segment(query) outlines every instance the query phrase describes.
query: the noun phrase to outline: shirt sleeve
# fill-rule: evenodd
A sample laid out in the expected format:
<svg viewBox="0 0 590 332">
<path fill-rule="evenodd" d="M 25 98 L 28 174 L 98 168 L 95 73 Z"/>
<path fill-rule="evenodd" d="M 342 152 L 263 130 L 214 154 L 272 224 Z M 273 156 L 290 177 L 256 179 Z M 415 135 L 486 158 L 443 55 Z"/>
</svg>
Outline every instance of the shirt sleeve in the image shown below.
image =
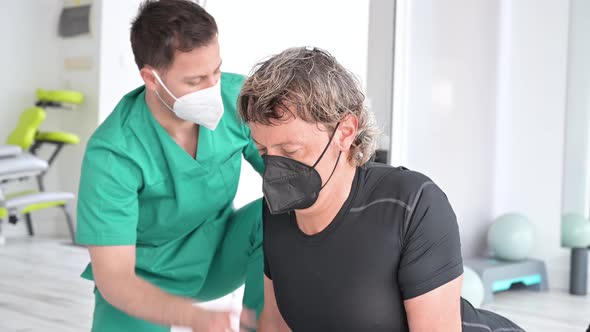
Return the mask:
<svg viewBox="0 0 590 332">
<path fill-rule="evenodd" d="M 463 273 L 463 269 L 459 231 L 456 217 L 446 196 L 440 188 L 431 182 L 426 182 L 421 187 L 410 206 L 404 222 L 404 229 L 402 237 L 402 251 L 398 273 L 398 280 L 404 300 L 410 299 L 424 294 L 441 286 L 457 278 Z"/>
<path fill-rule="evenodd" d="M 77 215 L 77 228 L 76 239 L 79 244 L 88 245 L 135 245 L 137 236 L 138 212 L 138 192 L 142 183 L 140 168 L 126 156 L 111 149 L 108 144 L 98 141 L 91 141 L 87 148 L 83 162 L 80 182 Z"/>
</svg>

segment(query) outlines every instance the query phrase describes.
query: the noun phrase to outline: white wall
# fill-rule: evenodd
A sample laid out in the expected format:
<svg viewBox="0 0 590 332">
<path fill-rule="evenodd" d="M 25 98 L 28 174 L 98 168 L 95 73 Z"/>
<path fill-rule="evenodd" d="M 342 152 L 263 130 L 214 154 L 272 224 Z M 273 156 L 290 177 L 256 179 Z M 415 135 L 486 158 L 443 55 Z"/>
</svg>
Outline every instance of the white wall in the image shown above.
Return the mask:
<svg viewBox="0 0 590 332">
<path fill-rule="evenodd" d="M 248 74 L 256 62 L 290 47 L 297 46 L 316 46 L 326 49 L 336 57 L 342 64 L 360 77 L 362 81 L 366 80 L 369 1 L 342 1 L 334 0 L 316 1 L 312 0 L 284 1 L 263 0 L 253 1 L 219 0 L 208 0 L 205 7 L 217 21 L 223 61 L 223 70 L 244 74 Z"/>
<path fill-rule="evenodd" d="M 564 168 L 563 207 L 564 213 L 573 212 L 588 216 L 590 208 L 590 108 L 590 39 L 588 35 L 590 28 L 590 2 L 585 0 L 571 0 L 570 9 L 570 32 L 569 39 L 567 109 L 566 114 Z"/>
<path fill-rule="evenodd" d="M 137 14 L 141 0 L 102 0 L 102 14 L 108 21 L 101 25 L 99 59 L 100 57 L 99 70 L 99 123 L 103 122 L 112 111 L 123 95 L 144 84 L 135 63 L 130 41 L 130 33 L 131 23 Z"/>
<path fill-rule="evenodd" d="M 378 143 L 378 149 L 390 150 L 391 140 L 390 133 L 391 133 L 393 93 L 393 89 L 394 81 L 393 77 L 394 71 L 394 57 L 395 39 L 394 35 L 395 31 L 395 1 L 385 0 L 370 0 L 369 17 L 368 45 L 367 54 L 368 58 L 367 63 L 366 93 L 369 110 L 374 113 L 376 121 L 383 133 L 381 138 Z"/>
<path fill-rule="evenodd" d="M 0 2 L 0 28 L 3 47 L 0 53 L 0 60 L 4 64 L 0 84 L 0 90 L 4 96 L 0 110 L 0 140 L 3 141 L 15 125 L 21 112 L 26 108 L 34 105 L 36 88 L 56 86 L 59 69 L 59 61 L 60 51 L 58 46 L 56 33 L 57 29 L 58 5 L 61 0 L 52 0 L 39 3 L 10 1 Z M 24 24 L 24 22 L 33 22 L 36 24 Z"/>
<path fill-rule="evenodd" d="M 57 34 L 57 22 L 61 0 L 49 0 L 45 1 L 0 1 L 0 39 L 3 46 L 0 55 L 0 61 L 3 65 L 0 83 L 0 90 L 3 96 L 0 111 L 0 144 L 2 144 L 16 125 L 21 112 L 35 104 L 35 89 L 40 88 L 51 89 L 59 85 L 59 76 L 61 61 L 61 50 L 59 46 Z M 55 232 L 55 226 L 52 222 L 52 213 L 40 215 L 35 214 L 35 230 L 41 234 L 51 233 Z M 15 226 L 5 225 L 3 230 L 7 236 L 27 234 L 23 222 Z M 6 186 L 6 192 L 15 191 L 26 188 L 35 188 L 35 182 Z M 51 125 L 56 113 L 49 111 L 47 115 L 47 122 L 42 125 L 41 129 L 52 130 Z M 55 187 L 56 181 L 50 177 L 56 173 L 52 171 L 48 176 L 46 184 L 51 187 Z"/>
<path fill-rule="evenodd" d="M 399 1 L 398 27 L 396 57 L 401 62 L 396 65 L 396 79 L 394 83 L 398 92 L 394 93 L 396 114 L 393 125 L 393 164 L 401 164 L 430 176 L 446 193 L 456 212 L 462 235 L 463 254 L 468 257 L 484 250 L 482 240 L 491 216 L 493 165 L 496 56 L 497 22 L 498 5 L 495 1 L 481 0 L 468 1 L 456 0 L 441 1 L 435 0 Z M 403 119 L 399 118 L 399 112 L 403 112 Z"/>
<path fill-rule="evenodd" d="M 485 254 L 487 229 L 495 217 L 507 212 L 516 211 L 526 214 L 536 227 L 536 245 L 532 256 L 546 260 L 549 268 L 551 287 L 567 288 L 567 252 L 560 248 L 559 239 L 561 207 L 563 147 L 569 1 L 553 0 L 492 1 L 488 0 L 462 1 L 411 0 L 398 2 L 399 21 L 397 34 L 393 132 L 393 164 L 402 164 L 431 176 L 446 192 L 457 214 L 462 236 L 464 257 Z"/>
<path fill-rule="evenodd" d="M 499 59 L 500 68 L 498 80 L 498 100 L 496 134 L 496 155 L 493 206 L 493 216 L 516 210 L 528 216 L 536 228 L 536 241 L 533 256 L 547 261 L 552 286 L 565 288 L 567 284 L 568 253 L 560 248 L 562 173 L 566 95 L 567 49 L 568 33 L 569 2 L 560 0 L 527 0 L 515 1 L 503 0 L 501 4 L 501 41 Z"/>
<path fill-rule="evenodd" d="M 61 52 L 58 79 L 58 83 L 55 89 L 70 89 L 82 92 L 85 96 L 85 102 L 73 111 L 62 111 L 56 112 L 52 120 L 55 127 L 62 131 L 74 133 L 80 137 L 80 144 L 64 148 L 61 154 L 57 159 L 54 167 L 57 172 L 52 175 L 54 180 L 58 182 L 57 190 L 72 192 L 77 194 L 82 159 L 86 144 L 97 125 L 98 117 L 99 93 L 99 78 L 98 73 L 99 59 L 98 54 L 100 37 L 101 15 L 101 1 L 87 0 L 81 0 L 80 5 L 91 4 L 90 34 L 71 38 L 59 38 L 57 44 Z M 55 217 L 56 235 L 68 235 L 63 215 L 59 214 Z M 63 0 L 58 6 L 74 6 L 79 1 L 69 0 Z M 68 65 L 72 60 L 84 64 L 80 67 Z M 70 206 L 75 219 L 76 199 Z M 56 27 L 49 27 L 48 29 L 56 29 Z"/>
</svg>

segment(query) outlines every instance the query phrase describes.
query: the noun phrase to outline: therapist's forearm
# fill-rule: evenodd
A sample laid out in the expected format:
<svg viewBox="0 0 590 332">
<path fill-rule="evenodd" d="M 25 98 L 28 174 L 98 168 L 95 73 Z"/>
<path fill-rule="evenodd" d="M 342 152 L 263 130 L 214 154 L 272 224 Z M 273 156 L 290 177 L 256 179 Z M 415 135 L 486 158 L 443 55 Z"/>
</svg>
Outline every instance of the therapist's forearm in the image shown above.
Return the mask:
<svg viewBox="0 0 590 332">
<path fill-rule="evenodd" d="M 167 293 L 155 286 L 135 275 L 119 276 L 107 282 L 98 284 L 99 290 L 107 302 L 124 312 L 132 316 L 146 320 L 160 325 L 193 326 L 196 319 L 198 319 L 202 310 L 193 306 L 193 301 L 189 299 L 172 295 Z"/>
</svg>

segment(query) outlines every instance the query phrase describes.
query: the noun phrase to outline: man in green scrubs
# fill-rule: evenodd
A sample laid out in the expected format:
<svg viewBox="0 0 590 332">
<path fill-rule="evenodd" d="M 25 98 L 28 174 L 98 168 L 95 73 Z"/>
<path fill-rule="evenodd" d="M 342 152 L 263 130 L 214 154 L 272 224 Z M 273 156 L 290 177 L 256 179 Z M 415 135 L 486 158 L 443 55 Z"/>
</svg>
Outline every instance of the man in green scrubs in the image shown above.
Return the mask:
<svg viewBox="0 0 590 332">
<path fill-rule="evenodd" d="M 160 2 L 149 1 L 142 5 L 131 29 L 132 48 L 145 85 L 124 96 L 107 120 L 98 128 L 88 143 L 83 164 L 79 191 L 77 243 L 89 246 L 91 261 L 82 276 L 95 282 L 95 307 L 92 332 L 169 331 L 171 326 L 183 326 L 198 331 L 230 331 L 230 313 L 209 311 L 196 307 L 194 303 L 223 297 L 245 283 L 244 307 L 260 313 L 263 301 L 263 269 L 261 219 L 262 206 L 260 199 L 237 211 L 231 206 L 238 186 L 242 156 L 259 172 L 263 172 L 263 163 L 250 137 L 250 131 L 237 117 L 235 104 L 244 77 L 222 73 L 216 24 L 213 18 L 194 2 L 182 0 L 168 0 Z M 242 313 L 242 326 L 252 327 L 255 317 L 246 314 Z"/>
</svg>

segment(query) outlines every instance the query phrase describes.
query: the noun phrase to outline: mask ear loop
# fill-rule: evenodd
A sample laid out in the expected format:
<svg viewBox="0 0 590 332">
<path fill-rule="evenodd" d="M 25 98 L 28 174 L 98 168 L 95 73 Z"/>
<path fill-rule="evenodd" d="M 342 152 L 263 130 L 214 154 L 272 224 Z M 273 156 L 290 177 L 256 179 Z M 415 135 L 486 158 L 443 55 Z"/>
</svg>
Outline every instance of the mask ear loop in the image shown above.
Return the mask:
<svg viewBox="0 0 590 332">
<path fill-rule="evenodd" d="M 338 129 L 340 122 L 338 122 L 332 134 L 328 143 L 324 149 L 322 153 L 318 159 L 311 168 L 315 168 L 324 155 L 333 139 L 335 135 L 337 129 Z M 334 174 L 340 158 L 341 156 L 342 151 L 340 151 L 337 160 L 333 169 L 330 176 L 326 182 L 321 186 L 320 191 L 327 185 Z"/>
<path fill-rule="evenodd" d="M 343 151 L 340 151 L 336 162 L 332 172 L 329 178 L 328 179 L 320 189 L 320 191 L 327 185 L 335 172 L 337 166 L 340 158 L 341 156 L 341 152 Z"/>
<path fill-rule="evenodd" d="M 158 98 L 166 108 L 167 108 L 171 111 L 174 112 L 173 108 L 171 107 L 163 100 L 158 91 L 155 91 L 156 94 Z"/>
<path fill-rule="evenodd" d="M 166 86 L 161 79 L 157 73 L 152 68 L 152 73 L 153 73 L 157 80 L 160 84 L 171 97 L 176 101 L 178 101 L 178 97 L 177 99 Z"/>
<path fill-rule="evenodd" d="M 340 123 L 339 121 L 332 134 L 328 143 L 325 147 L 323 151 L 319 157 L 313 165 L 312 168 L 315 168 L 322 158 L 326 152 L 335 135 L 336 131 L 337 130 Z"/>
</svg>

